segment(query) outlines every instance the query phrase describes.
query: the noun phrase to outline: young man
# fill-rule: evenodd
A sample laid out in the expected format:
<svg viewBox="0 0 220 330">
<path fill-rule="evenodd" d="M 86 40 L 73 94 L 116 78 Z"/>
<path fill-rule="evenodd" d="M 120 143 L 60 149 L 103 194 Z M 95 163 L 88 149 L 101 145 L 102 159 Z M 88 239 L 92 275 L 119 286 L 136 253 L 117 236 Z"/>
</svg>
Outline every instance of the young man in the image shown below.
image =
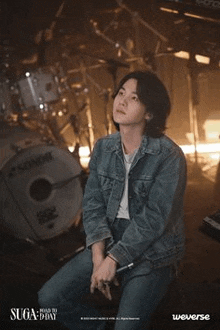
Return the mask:
<svg viewBox="0 0 220 330">
<path fill-rule="evenodd" d="M 117 280 L 120 276 L 122 293 L 118 313 L 115 319 L 115 330 L 141 330 L 143 323 L 148 323 L 151 315 L 164 295 L 172 278 L 173 267 L 183 255 L 184 244 L 183 202 L 186 180 L 186 165 L 185 158 L 180 148 L 164 134 L 166 121 L 170 111 L 170 102 L 166 89 L 156 75 L 150 72 L 135 71 L 127 75 L 122 79 L 114 96 L 113 117 L 115 124 L 119 131 L 115 134 L 100 139 L 95 145 L 90 163 L 90 172 L 85 191 L 83 205 L 83 221 L 86 234 L 87 249 L 65 265 L 39 292 L 39 302 L 42 307 L 56 307 L 60 316 L 60 321 L 70 329 L 104 329 L 104 322 L 99 318 L 99 314 L 94 308 L 83 305 L 81 298 L 88 290 L 92 293 L 97 289 L 102 292 L 107 299 L 111 299 L 111 283 L 118 284 Z M 125 270 L 118 275 L 117 270 L 125 266 Z"/>
</svg>

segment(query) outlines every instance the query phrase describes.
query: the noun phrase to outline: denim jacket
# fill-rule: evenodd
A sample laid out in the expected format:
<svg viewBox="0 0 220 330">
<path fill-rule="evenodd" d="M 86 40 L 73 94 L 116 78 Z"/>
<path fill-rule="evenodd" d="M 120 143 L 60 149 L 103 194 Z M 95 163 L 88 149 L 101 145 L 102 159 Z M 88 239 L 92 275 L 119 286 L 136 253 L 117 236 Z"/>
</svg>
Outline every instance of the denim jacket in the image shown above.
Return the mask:
<svg viewBox="0 0 220 330">
<path fill-rule="evenodd" d="M 140 147 L 134 159 L 130 169 L 128 181 L 128 188 L 130 223 L 126 229 L 121 240 L 115 244 L 111 232 L 111 227 L 117 215 L 125 184 L 125 169 L 120 134 L 119 132 L 98 140 L 94 148 L 90 162 L 90 174 L 86 186 L 83 201 L 83 222 L 86 235 L 86 242 L 88 249 L 94 243 L 101 240 L 106 240 L 107 249 L 118 261 L 121 266 L 137 261 L 146 260 L 150 262 L 153 269 L 174 263 L 183 256 L 185 239 L 183 217 L 183 202 L 186 183 L 186 162 L 182 151 L 174 142 L 164 135 L 159 138 L 144 136 Z"/>
</svg>

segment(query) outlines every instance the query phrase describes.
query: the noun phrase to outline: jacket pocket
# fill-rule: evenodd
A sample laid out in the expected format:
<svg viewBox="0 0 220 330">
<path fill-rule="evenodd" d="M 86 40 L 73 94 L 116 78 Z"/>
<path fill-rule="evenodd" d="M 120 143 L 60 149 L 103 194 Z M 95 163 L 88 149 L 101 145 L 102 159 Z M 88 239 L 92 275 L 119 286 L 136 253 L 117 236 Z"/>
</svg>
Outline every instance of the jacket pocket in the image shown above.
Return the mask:
<svg viewBox="0 0 220 330">
<path fill-rule="evenodd" d="M 153 183 L 153 178 L 147 178 L 149 179 L 140 180 L 136 180 L 132 182 L 132 186 L 134 194 L 135 194 L 137 199 L 141 199 L 142 200 L 146 198 L 148 196 Z"/>
</svg>

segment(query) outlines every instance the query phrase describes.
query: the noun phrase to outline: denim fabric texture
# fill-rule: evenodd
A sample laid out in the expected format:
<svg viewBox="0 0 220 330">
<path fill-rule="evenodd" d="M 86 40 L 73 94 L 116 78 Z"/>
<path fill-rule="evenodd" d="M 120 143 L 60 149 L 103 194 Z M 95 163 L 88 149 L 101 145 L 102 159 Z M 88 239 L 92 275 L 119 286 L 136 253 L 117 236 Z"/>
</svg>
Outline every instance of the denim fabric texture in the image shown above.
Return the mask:
<svg viewBox="0 0 220 330">
<path fill-rule="evenodd" d="M 83 202 L 83 222 L 87 240 L 87 248 L 97 241 L 106 240 L 107 248 L 118 261 L 121 266 L 125 265 L 137 260 L 145 260 L 150 263 L 152 269 L 167 266 L 181 259 L 184 253 L 185 236 L 184 232 L 183 211 L 184 195 L 186 184 L 186 161 L 182 150 L 170 139 L 164 135 L 159 138 L 144 136 L 140 147 L 131 166 L 129 174 L 129 206 L 130 222 L 121 239 L 116 244 L 113 238 L 111 227 L 116 218 L 125 184 L 125 169 L 120 134 L 118 132 L 98 140 L 94 148 L 90 163 L 90 172 L 85 191 Z"/>
<path fill-rule="evenodd" d="M 57 320 L 66 326 L 69 330 L 78 330 L 82 329 L 93 330 L 104 330 L 106 321 L 105 316 L 100 314 L 95 305 L 86 303 L 82 298 L 89 293 L 90 281 L 92 270 L 92 258 L 90 249 L 86 249 L 71 260 L 58 271 L 41 289 L 38 294 L 40 306 L 44 308 L 57 308 Z M 168 266 L 158 269 L 152 270 L 147 263 L 143 262 L 133 269 L 126 271 L 120 275 L 122 296 L 121 296 L 119 308 L 117 316 L 111 315 L 116 321 L 110 321 L 115 323 L 114 330 L 138 330 L 142 329 L 143 322 L 145 325 L 144 329 L 146 330 L 150 320 L 151 315 L 166 292 L 168 286 L 172 279 L 172 268 Z M 114 224 L 111 229 L 115 242 L 118 242 L 122 237 L 124 232 L 129 225 L 129 220 L 121 219 L 115 219 Z"/>
</svg>

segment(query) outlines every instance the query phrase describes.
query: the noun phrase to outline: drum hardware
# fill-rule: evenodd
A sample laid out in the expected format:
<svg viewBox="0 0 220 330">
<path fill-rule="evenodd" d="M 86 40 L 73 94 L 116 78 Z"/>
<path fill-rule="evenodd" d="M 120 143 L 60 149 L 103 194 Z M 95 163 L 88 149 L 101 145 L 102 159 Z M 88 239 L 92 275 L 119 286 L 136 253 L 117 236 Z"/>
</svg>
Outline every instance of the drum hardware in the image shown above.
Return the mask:
<svg viewBox="0 0 220 330">
<path fill-rule="evenodd" d="M 85 68 L 87 69 L 99 69 L 103 67 L 103 64 L 96 64 L 92 65 L 88 67 Z M 68 70 L 68 74 L 71 74 L 80 72 L 82 70 L 79 68 L 75 68 L 77 69 L 72 69 Z M 81 85 L 79 84 L 78 84 L 79 87 Z M 73 85 L 74 87 L 76 86 L 74 85 Z M 77 86 L 77 84 L 75 85 Z"/>
<path fill-rule="evenodd" d="M 57 121 L 57 117 L 55 116 L 51 116 L 47 118 L 46 124 L 56 141 L 58 142 L 65 147 L 66 145 L 65 139 L 63 137 L 60 133 L 60 128 Z"/>
<path fill-rule="evenodd" d="M 86 67 L 82 61 L 81 62 L 80 69 L 74 69 L 67 72 L 72 73 L 81 72 L 83 76 L 83 82 L 76 85 L 79 89 L 77 90 L 77 94 L 82 93 L 86 96 L 85 101 L 79 111 L 86 109 L 86 114 L 88 123 L 89 141 L 90 151 L 92 149 L 94 142 L 94 135 L 92 123 L 92 119 L 90 105 L 89 90 L 89 86 L 88 82 L 92 84 L 97 92 L 99 97 L 103 98 L 105 105 L 104 104 L 105 118 L 105 125 L 107 134 L 111 134 L 111 119 L 107 111 L 107 105 L 109 101 L 109 96 L 111 92 L 111 89 L 104 89 L 94 80 L 90 74 L 88 74 L 88 69 L 94 69 L 102 67 L 105 65 L 109 66 L 118 64 L 118 66 L 125 67 L 129 67 L 128 65 L 112 59 L 101 59 L 96 57 L 101 64 Z M 94 58 L 94 56 L 87 54 L 81 53 L 90 57 Z M 66 129 L 65 125 L 63 129 Z M 72 86 L 75 87 L 75 84 Z"/>
<path fill-rule="evenodd" d="M 106 32 L 112 25 L 114 29 L 117 23 L 116 16 L 113 20 L 113 26 L 111 23 L 102 31 L 100 30 L 96 21 L 90 20 L 95 34 L 103 39 L 113 46 L 118 52 L 117 57 L 122 57 L 122 52 L 128 56 L 128 58 L 124 60 L 129 64 L 131 70 L 135 70 L 134 64 L 136 62 L 142 66 L 146 67 L 146 69 L 156 71 L 155 57 L 165 55 L 158 53 L 161 42 L 167 43 L 168 39 L 161 33 L 148 23 L 140 17 L 139 13 L 130 9 L 127 5 L 124 4 L 122 0 L 116 0 L 120 8 L 118 8 L 117 14 L 122 10 L 126 11 L 131 15 L 133 27 L 135 34 L 135 46 L 137 55 L 133 53 L 134 45 L 133 41 L 127 38 L 126 47 L 123 47 L 121 43 L 113 40 L 105 34 Z M 142 57 L 141 52 L 142 46 L 140 42 L 140 35 L 139 24 L 146 28 L 155 35 L 158 39 L 157 45 L 154 53 L 146 52 Z M 116 70 L 114 66 L 109 66 L 109 72 L 113 75 L 114 84 L 115 86 L 116 76 Z"/>
<path fill-rule="evenodd" d="M 128 68 L 129 68 L 129 65 L 127 63 L 123 63 L 119 61 L 112 59 L 108 59 L 110 60 L 105 60 L 108 65 L 107 68 L 108 72 L 112 75 L 113 79 L 113 82 L 114 90 L 116 90 L 117 84 L 116 79 L 117 81 L 117 71 L 119 67 Z"/>
<path fill-rule="evenodd" d="M 158 31 L 145 21 L 141 18 L 137 12 L 131 10 L 128 6 L 124 4 L 122 0 L 116 0 L 116 1 L 121 8 L 126 10 L 133 18 L 136 21 L 141 24 L 149 30 L 158 37 L 161 41 L 166 42 L 168 41 L 168 39 Z"/>
<path fill-rule="evenodd" d="M 60 129 L 60 133 L 61 135 L 65 132 L 68 127 L 72 127 L 74 134 L 76 134 L 77 137 L 80 133 L 79 125 L 77 123 L 77 116 L 73 114 L 74 115 L 70 115 L 67 121 Z"/>
<path fill-rule="evenodd" d="M 63 115 L 66 115 L 67 111 L 66 109 L 59 110 L 59 115 L 58 114 L 58 112 L 53 111 L 53 107 L 50 105 L 49 110 L 45 113 L 39 112 L 35 112 L 32 110 L 29 112 L 24 112 L 19 116 L 18 120 L 18 124 L 23 127 L 27 128 L 27 129 L 35 132 L 38 131 L 47 142 L 50 143 L 58 142 L 59 143 L 65 147 L 66 143 L 64 139 L 60 133 L 60 128 L 58 124 L 57 119 L 58 116 L 60 117 L 60 115 L 61 111 Z"/>
<path fill-rule="evenodd" d="M 70 123 L 73 129 L 74 133 L 78 136 L 80 133 L 80 128 L 79 121 L 76 115 L 72 114 L 74 115 L 70 115 L 69 120 Z"/>
<path fill-rule="evenodd" d="M 94 56 L 84 52 L 80 51 L 80 54 L 93 58 L 97 59 L 99 63 L 95 65 L 87 66 L 81 61 L 80 68 L 78 69 L 74 69 L 68 70 L 68 74 L 77 73 L 81 72 L 83 76 L 83 80 L 81 83 L 77 82 L 72 84 L 71 87 L 76 89 L 76 94 L 78 95 L 82 92 L 85 96 L 85 101 L 83 105 L 79 111 L 86 109 L 86 113 L 88 125 L 89 141 L 90 151 L 92 149 L 94 142 L 94 136 L 92 120 L 90 105 L 89 90 L 89 83 L 92 83 L 99 96 L 104 100 L 105 122 L 105 126 L 107 134 L 111 134 L 112 128 L 111 117 L 108 112 L 107 107 L 109 101 L 109 97 L 111 93 L 111 89 L 103 89 L 93 78 L 88 72 L 88 70 L 93 69 L 97 69 L 101 67 L 107 67 L 108 71 L 113 75 L 113 79 L 114 87 L 116 86 L 116 73 L 118 68 L 121 67 L 125 68 L 129 68 L 129 64 L 118 61 L 118 60 L 101 58 Z M 62 131 L 66 129 L 70 124 L 67 123 L 62 129 Z"/>
<path fill-rule="evenodd" d="M 133 55 L 133 54 L 120 44 L 120 43 L 113 40 L 104 34 L 98 27 L 98 23 L 96 21 L 92 20 L 90 20 L 90 22 L 92 25 L 93 29 L 96 34 L 97 35 L 101 37 L 105 40 L 110 44 L 114 46 L 118 53 L 118 57 L 122 56 L 121 55 L 121 51 L 122 51 L 130 57 L 134 56 Z"/>
</svg>

